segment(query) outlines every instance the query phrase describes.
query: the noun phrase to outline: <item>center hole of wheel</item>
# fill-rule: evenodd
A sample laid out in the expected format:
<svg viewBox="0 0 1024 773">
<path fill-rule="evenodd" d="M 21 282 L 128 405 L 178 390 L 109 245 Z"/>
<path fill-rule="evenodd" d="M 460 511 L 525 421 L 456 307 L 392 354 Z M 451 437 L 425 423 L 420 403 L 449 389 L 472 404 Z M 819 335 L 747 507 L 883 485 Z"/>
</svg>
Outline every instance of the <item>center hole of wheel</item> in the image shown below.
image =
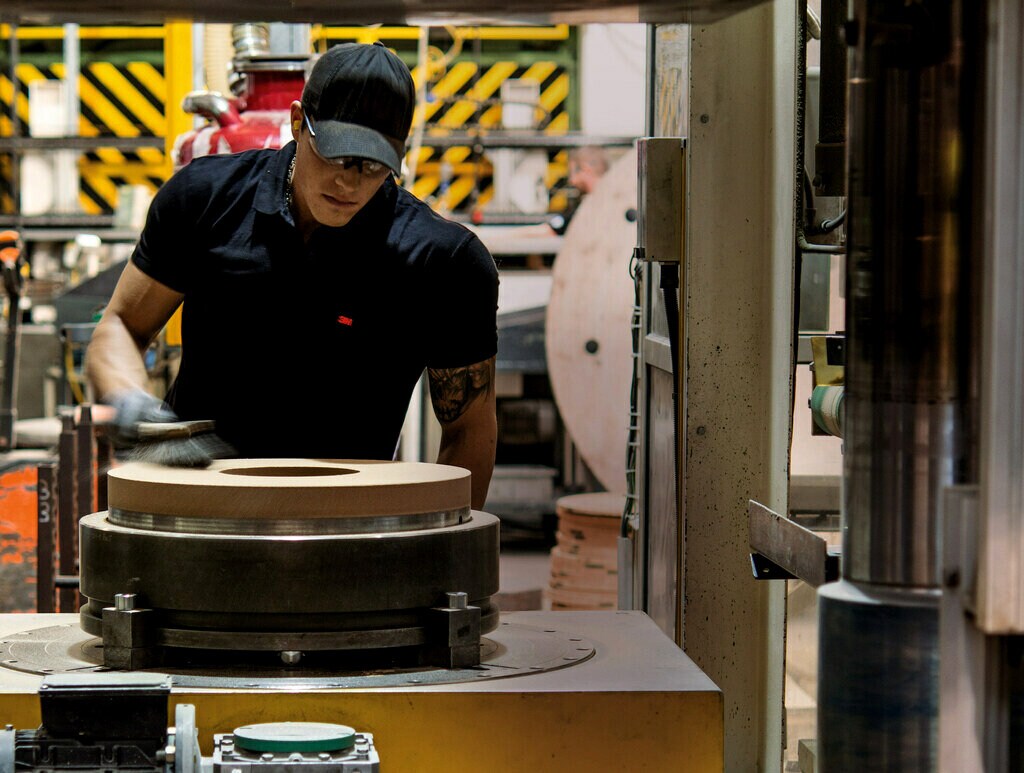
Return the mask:
<svg viewBox="0 0 1024 773">
<path fill-rule="evenodd" d="M 356 473 L 358 471 L 346 468 L 271 466 L 266 467 L 249 467 L 226 469 L 219 471 L 224 474 L 259 477 L 299 477 L 336 476 Z"/>
</svg>

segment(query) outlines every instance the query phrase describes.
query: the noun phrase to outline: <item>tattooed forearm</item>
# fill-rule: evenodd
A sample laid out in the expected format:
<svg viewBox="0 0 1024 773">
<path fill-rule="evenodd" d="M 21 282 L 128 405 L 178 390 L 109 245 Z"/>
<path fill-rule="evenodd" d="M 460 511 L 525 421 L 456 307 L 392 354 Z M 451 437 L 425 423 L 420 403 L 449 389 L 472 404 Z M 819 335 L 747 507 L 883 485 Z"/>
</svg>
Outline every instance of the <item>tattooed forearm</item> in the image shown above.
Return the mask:
<svg viewBox="0 0 1024 773">
<path fill-rule="evenodd" d="M 436 415 L 441 423 L 449 423 L 458 419 L 479 396 L 487 393 L 493 389 L 494 358 L 465 367 L 446 369 L 428 369 L 431 398 Z"/>
</svg>

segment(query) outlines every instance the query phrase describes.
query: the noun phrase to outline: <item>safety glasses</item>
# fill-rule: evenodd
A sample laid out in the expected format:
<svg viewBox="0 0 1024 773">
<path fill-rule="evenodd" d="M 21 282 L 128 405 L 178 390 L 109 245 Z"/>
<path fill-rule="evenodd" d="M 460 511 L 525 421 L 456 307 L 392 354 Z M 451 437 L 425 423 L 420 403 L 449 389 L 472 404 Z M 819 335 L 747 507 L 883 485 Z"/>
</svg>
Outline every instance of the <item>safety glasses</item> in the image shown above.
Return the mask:
<svg viewBox="0 0 1024 773">
<path fill-rule="evenodd" d="M 354 168 L 365 178 L 379 178 L 387 175 L 390 170 L 386 164 L 365 158 L 350 156 L 345 156 L 329 158 L 321 154 L 317 146 L 315 129 L 307 114 L 303 113 L 304 120 L 309 133 L 309 144 L 314 154 L 323 162 L 335 166 L 339 166 L 346 170 Z"/>
</svg>

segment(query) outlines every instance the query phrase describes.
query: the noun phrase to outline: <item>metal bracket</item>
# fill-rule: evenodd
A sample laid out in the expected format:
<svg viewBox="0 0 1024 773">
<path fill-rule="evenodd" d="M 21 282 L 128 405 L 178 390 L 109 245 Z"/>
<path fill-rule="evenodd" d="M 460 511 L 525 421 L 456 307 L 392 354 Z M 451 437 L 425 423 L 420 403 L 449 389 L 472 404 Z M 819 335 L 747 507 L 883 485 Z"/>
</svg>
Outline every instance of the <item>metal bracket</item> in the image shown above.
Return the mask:
<svg viewBox="0 0 1024 773">
<path fill-rule="evenodd" d="M 750 546 L 755 553 L 751 556 L 755 579 L 800 579 L 815 587 L 840 579 L 840 557 L 838 552 L 830 549 L 824 539 L 789 519 L 776 513 L 754 500 L 750 500 L 748 505 Z"/>
<path fill-rule="evenodd" d="M 155 614 L 154 610 L 136 608 L 136 594 L 115 594 L 115 607 L 107 607 L 102 610 L 102 632 L 104 664 L 107 668 L 125 670 L 136 670 L 155 665 L 158 660 L 158 653 L 152 631 L 152 622 Z"/>
<path fill-rule="evenodd" d="M 784 580 L 799 579 L 794 575 L 759 553 L 754 552 L 750 554 L 752 572 L 755 579 L 760 580 Z"/>
<path fill-rule="evenodd" d="M 468 605 L 468 598 L 466 592 L 448 592 L 447 597 L 447 606 L 430 609 L 430 620 L 428 631 L 427 660 L 430 664 L 447 668 L 468 668 L 480 665 L 481 608 Z"/>
</svg>

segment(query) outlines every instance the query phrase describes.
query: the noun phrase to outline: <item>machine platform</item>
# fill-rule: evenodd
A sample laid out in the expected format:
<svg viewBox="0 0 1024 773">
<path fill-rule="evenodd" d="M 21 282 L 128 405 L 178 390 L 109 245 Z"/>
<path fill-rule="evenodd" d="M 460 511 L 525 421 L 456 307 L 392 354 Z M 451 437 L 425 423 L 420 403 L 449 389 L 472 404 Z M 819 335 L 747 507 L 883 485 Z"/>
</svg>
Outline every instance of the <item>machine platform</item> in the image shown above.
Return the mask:
<svg viewBox="0 0 1024 773">
<path fill-rule="evenodd" d="M 383 770 L 428 773 L 435 771 L 585 771 L 614 770 L 709 773 L 723 770 L 723 701 L 720 689 L 641 612 L 519 612 L 502 615 L 501 624 L 481 645 L 513 656 L 520 666 L 530 660 L 530 638 L 504 635 L 502 628 L 567 633 L 583 645 L 580 658 L 565 654 L 565 667 L 510 668 L 510 677 L 498 676 L 502 661 L 483 656 L 478 681 L 436 682 L 437 669 L 405 673 L 389 682 L 352 682 L 328 675 L 303 676 L 303 668 L 281 669 L 279 675 L 225 676 L 224 687 L 180 677 L 173 685 L 169 709 L 169 723 L 176 704 L 194 704 L 202 749 L 208 755 L 214 733 L 229 733 L 240 726 L 268 722 L 339 722 L 373 734 Z M 0 675 L 0 722 L 31 729 L 40 724 L 38 691 L 45 674 L 19 671 L 10 643 L 29 632 L 63 625 L 77 633 L 78 615 L 0 615 L 0 645 L 8 648 Z M 58 640 L 44 650 L 67 673 L 69 650 L 83 645 Z M 95 670 L 95 664 L 83 661 L 81 671 Z"/>
</svg>

